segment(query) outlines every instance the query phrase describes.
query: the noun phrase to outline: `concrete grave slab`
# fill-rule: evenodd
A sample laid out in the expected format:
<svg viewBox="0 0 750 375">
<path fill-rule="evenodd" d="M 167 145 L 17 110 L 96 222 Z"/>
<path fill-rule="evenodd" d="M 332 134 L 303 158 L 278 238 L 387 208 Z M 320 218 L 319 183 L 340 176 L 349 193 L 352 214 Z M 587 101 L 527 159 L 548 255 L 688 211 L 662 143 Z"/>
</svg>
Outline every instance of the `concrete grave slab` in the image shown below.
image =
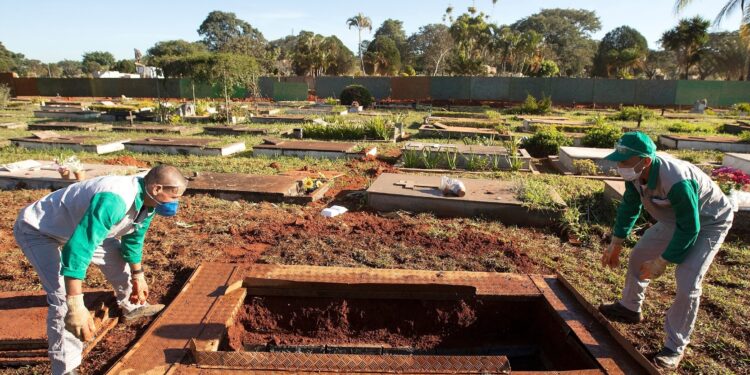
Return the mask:
<svg viewBox="0 0 750 375">
<path fill-rule="evenodd" d="M 658 374 L 657 370 L 561 276 L 451 271 L 433 271 L 216 263 L 205 263 L 198 267 L 176 298 L 152 324 L 129 351 L 113 365 L 108 374 L 166 374 L 281 373 L 383 373 L 458 374 L 509 373 L 511 367 L 516 371 L 533 370 L 535 374 L 559 374 L 561 370 L 573 369 L 582 374 L 618 373 L 633 374 Z M 393 319 L 430 313 L 431 306 L 474 305 L 492 305 L 496 308 L 474 310 L 474 329 L 504 334 L 472 336 L 474 345 L 449 347 L 426 351 L 408 347 L 392 347 L 381 343 L 357 342 L 350 344 L 306 339 L 311 345 L 299 346 L 267 345 L 248 345 L 234 350 L 221 344 L 230 336 L 237 337 L 243 327 L 241 314 L 246 304 L 254 304 L 282 320 L 299 308 L 314 314 L 316 305 L 337 306 L 342 303 L 367 310 L 359 319 L 381 319 L 372 326 L 381 326 Z M 272 310 L 275 305 L 286 306 L 284 311 Z M 451 337 L 464 334 L 460 328 Z M 494 337 L 500 337 L 505 341 L 497 344 Z M 476 346 L 481 339 L 487 342 L 484 346 Z M 433 319 L 424 315 L 422 322 Z M 422 308 L 410 308 L 418 303 Z"/>
<path fill-rule="evenodd" d="M 692 136 L 670 135 L 659 135 L 659 143 L 664 146 L 675 149 L 710 150 L 716 150 L 725 152 L 742 153 L 750 153 L 750 143 L 741 142 L 738 137 L 726 136 Z"/>
<path fill-rule="evenodd" d="M 588 159 L 593 161 L 601 171 L 603 176 L 616 176 L 616 163 L 604 159 L 608 154 L 612 153 L 615 149 L 603 148 L 573 147 L 569 146 L 565 146 L 559 148 L 558 155 L 558 159 L 559 163 L 555 164 L 560 172 L 566 174 L 579 174 L 573 163 L 575 160 L 584 160 Z M 664 156 L 672 156 L 665 152 L 657 152 L 657 155 Z"/>
<path fill-rule="evenodd" d="M 48 346 L 47 342 L 46 321 L 48 306 L 45 292 L 0 292 L 0 367 L 34 365 L 49 362 L 47 351 Z M 117 323 L 119 311 L 112 291 L 100 290 L 84 290 L 84 303 L 88 307 L 93 318 L 96 329 L 95 338 L 88 342 L 84 343 L 84 358 Z"/>
<path fill-rule="evenodd" d="M 310 122 L 313 120 L 303 115 L 270 115 L 268 116 L 254 116 L 249 118 L 248 121 L 252 123 L 260 123 L 264 124 L 279 123 L 293 123 L 298 124 Z"/>
<path fill-rule="evenodd" d="M 24 129 L 28 128 L 26 123 L 16 122 L 7 122 L 3 123 L 0 123 L 0 129 Z"/>
<path fill-rule="evenodd" d="M 738 153 L 726 153 L 723 158 L 723 166 L 726 166 L 739 169 L 746 173 L 750 174 L 750 153 L 744 153 L 746 154 Z"/>
<path fill-rule="evenodd" d="M 215 135 L 265 135 L 270 131 L 266 128 L 260 128 L 248 126 L 209 126 L 203 128 L 204 132 L 208 134 Z"/>
<path fill-rule="evenodd" d="M 368 205 L 377 211 L 394 211 L 401 210 L 415 212 L 430 212 L 440 217 L 486 217 L 496 219 L 508 225 L 547 227 L 554 226 L 561 212 L 548 210 L 530 210 L 516 197 L 518 186 L 515 182 L 499 180 L 460 178 L 466 188 L 466 194 L 463 198 L 446 196 L 438 189 L 441 180 L 441 176 L 384 173 L 376 179 L 367 191 Z M 552 189 L 549 194 L 555 194 L 562 208 L 564 204 Z"/>
<path fill-rule="evenodd" d="M 495 129 L 477 128 L 468 127 L 450 126 L 439 123 L 421 125 L 419 129 L 419 135 L 424 137 L 441 138 L 445 138 L 482 137 L 492 137 L 496 139 L 509 139 L 511 136 L 502 134 Z"/>
<path fill-rule="evenodd" d="M 100 112 L 92 111 L 83 111 L 79 110 L 77 111 L 55 110 L 48 110 L 46 111 L 34 111 L 34 117 L 39 118 L 64 119 L 74 120 L 93 119 L 99 118 L 102 114 Z"/>
<path fill-rule="evenodd" d="M 62 130 L 85 131 L 111 131 L 114 126 L 106 124 L 85 122 L 52 122 L 47 122 L 31 123 L 27 126 L 29 130 Z"/>
<path fill-rule="evenodd" d="M 191 135 L 203 132 L 202 128 L 195 126 L 183 126 L 161 125 L 139 124 L 135 124 L 133 125 L 117 125 L 112 127 L 112 131 L 125 132 L 135 132 L 152 133 L 163 134 L 186 135 Z"/>
<path fill-rule="evenodd" d="M 190 181 L 187 192 L 191 194 L 209 194 L 221 199 L 232 200 L 242 199 L 255 202 L 259 201 L 280 202 L 299 204 L 305 204 L 319 200 L 331 186 L 327 183 L 307 195 L 304 190 L 302 183 L 303 177 L 296 175 L 260 175 L 225 173 L 197 172 L 187 178 Z"/>
<path fill-rule="evenodd" d="M 42 189 L 57 190 L 79 181 L 72 179 L 62 179 L 57 170 L 58 166 L 54 162 L 41 160 L 30 160 L 11 164 L 31 163 L 18 169 L 12 168 L 9 170 L 0 165 L 0 189 L 7 190 L 22 188 L 25 189 Z M 85 163 L 81 164 L 86 174 L 86 179 L 110 175 L 126 175 L 145 174 L 146 170 L 135 167 L 127 166 L 100 164 Z"/>
<path fill-rule="evenodd" d="M 509 152 L 505 147 L 499 146 L 468 145 L 462 144 L 435 144 L 416 142 L 407 142 L 402 149 L 402 153 L 411 151 L 420 153 L 427 152 L 436 152 L 448 156 L 454 153 L 456 160 L 456 168 L 466 169 L 470 159 L 480 158 L 485 159 L 489 166 L 497 165 L 498 168 L 507 170 L 511 169 Z M 530 170 L 532 158 L 525 149 L 519 149 L 516 156 L 521 163 L 521 170 Z"/>
<path fill-rule="evenodd" d="M 183 155 L 222 156 L 228 156 L 245 150 L 245 142 L 237 142 L 219 146 L 210 145 L 218 140 L 217 139 L 199 138 L 177 138 L 153 137 L 126 142 L 124 145 L 126 150 L 145 153 L 157 153 Z"/>
<path fill-rule="evenodd" d="M 264 143 L 253 147 L 253 156 L 268 156 L 272 157 L 283 156 L 308 157 L 337 159 L 338 158 L 358 158 L 377 155 L 377 149 L 374 147 L 366 150 L 358 151 L 357 143 L 341 142 L 311 141 L 288 141 L 264 140 Z"/>
<path fill-rule="evenodd" d="M 79 152 L 82 151 L 103 154 L 124 150 L 123 143 L 129 141 L 129 139 L 124 139 L 116 141 L 97 141 L 98 137 L 94 136 L 57 136 L 41 139 L 35 137 L 13 138 L 9 139 L 12 145 L 32 149 L 49 149 L 54 148 L 67 149 Z"/>
</svg>

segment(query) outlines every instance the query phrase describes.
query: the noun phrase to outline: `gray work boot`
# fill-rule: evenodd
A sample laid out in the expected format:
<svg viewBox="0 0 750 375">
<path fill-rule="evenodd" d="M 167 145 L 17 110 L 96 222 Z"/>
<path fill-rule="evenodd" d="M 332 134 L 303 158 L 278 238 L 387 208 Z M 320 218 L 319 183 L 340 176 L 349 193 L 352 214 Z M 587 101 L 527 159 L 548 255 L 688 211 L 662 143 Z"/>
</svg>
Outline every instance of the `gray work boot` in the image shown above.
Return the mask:
<svg viewBox="0 0 750 375">
<path fill-rule="evenodd" d="M 610 304 L 601 304 L 598 309 L 602 314 L 610 320 L 624 323 L 633 324 L 641 322 L 643 319 L 642 314 L 628 309 L 623 306 L 618 302 L 615 302 Z"/>
<path fill-rule="evenodd" d="M 685 353 L 678 353 L 668 348 L 664 347 L 654 358 L 654 362 L 657 367 L 664 369 L 668 369 L 672 370 L 677 369 Z"/>
<path fill-rule="evenodd" d="M 123 318 L 126 322 L 130 322 L 141 318 L 148 317 L 158 314 L 162 310 L 164 309 L 165 305 L 161 304 L 147 304 L 138 307 L 130 312 L 123 312 Z"/>
</svg>

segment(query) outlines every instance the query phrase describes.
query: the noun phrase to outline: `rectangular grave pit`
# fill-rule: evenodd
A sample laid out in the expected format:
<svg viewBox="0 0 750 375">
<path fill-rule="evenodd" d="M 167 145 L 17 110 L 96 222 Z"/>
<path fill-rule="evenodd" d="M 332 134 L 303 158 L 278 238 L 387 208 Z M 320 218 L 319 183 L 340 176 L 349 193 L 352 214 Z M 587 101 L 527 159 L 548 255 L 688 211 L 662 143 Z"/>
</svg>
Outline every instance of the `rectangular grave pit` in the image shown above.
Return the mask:
<svg viewBox="0 0 750 375">
<path fill-rule="evenodd" d="M 239 199 L 255 202 L 263 201 L 281 203 L 305 204 L 319 200 L 328 191 L 329 187 L 327 183 L 307 195 L 302 187 L 302 180 L 299 176 L 279 175 L 258 175 L 227 173 L 197 172 L 188 177 L 189 183 L 187 193 L 192 194 L 208 194 L 218 198 L 233 201 Z"/>
<path fill-rule="evenodd" d="M 74 120 L 93 119 L 99 118 L 102 114 L 100 112 L 92 111 L 76 111 L 54 110 L 48 110 L 46 111 L 34 111 L 34 117 L 39 118 L 64 119 Z"/>
<path fill-rule="evenodd" d="M 709 150 L 716 150 L 725 152 L 742 153 L 750 153 L 750 143 L 740 142 L 738 137 L 726 136 L 692 136 L 670 135 L 659 135 L 659 143 L 664 146 L 669 148 L 676 149 Z"/>
<path fill-rule="evenodd" d="M 476 137 L 488 137 L 496 139 L 510 139 L 510 135 L 503 134 L 494 129 L 477 128 L 467 127 L 450 126 L 439 123 L 435 123 L 431 124 L 424 124 L 419 127 L 419 135 L 423 137 L 440 138 L 446 138 L 459 139 L 465 137 L 473 138 Z"/>
<path fill-rule="evenodd" d="M 264 140 L 264 143 L 253 146 L 253 155 L 273 157 L 283 156 L 323 158 L 335 159 L 344 158 L 351 159 L 377 155 L 377 149 L 374 147 L 360 152 L 356 143 L 342 142 L 308 141 Z"/>
<path fill-rule="evenodd" d="M 738 121 L 737 123 L 733 124 L 726 124 L 722 126 L 721 130 L 722 132 L 734 135 L 738 135 L 746 131 L 750 131 L 750 124 L 742 121 Z"/>
<path fill-rule="evenodd" d="M 414 142 L 407 142 L 402 149 L 402 153 L 412 151 L 420 154 L 426 151 L 430 153 L 437 152 L 444 157 L 452 157 L 449 155 L 455 155 L 455 168 L 466 169 L 471 158 L 480 158 L 486 162 L 488 166 L 493 166 L 497 165 L 499 169 L 507 170 L 511 169 L 510 161 L 507 148 L 500 146 L 488 146 L 476 145 L 454 144 L 437 144 Z M 531 171 L 531 166 L 532 158 L 525 149 L 519 149 L 516 156 L 521 162 L 520 170 Z M 402 162 L 405 160 L 402 155 Z"/>
<path fill-rule="evenodd" d="M 195 126 L 181 126 L 161 125 L 139 124 L 135 124 L 133 125 L 118 125 L 112 126 L 112 131 L 123 132 L 136 132 L 160 134 L 179 135 L 194 135 L 202 132 L 202 128 Z"/>
<path fill-rule="evenodd" d="M 63 179 L 57 170 L 57 166 L 53 161 L 35 160 L 30 160 L 30 162 L 35 162 L 36 166 L 28 168 L 21 168 L 11 171 L 0 169 L 0 189 L 4 190 L 23 189 L 44 189 L 55 190 L 66 187 L 79 181 L 72 179 Z M 128 175 L 145 174 L 147 169 L 129 166 L 86 163 L 82 163 L 82 167 L 86 174 L 86 179 L 110 175 Z"/>
<path fill-rule="evenodd" d="M 565 205 L 557 193 L 552 190 L 549 191 L 561 209 L 549 210 L 529 210 L 516 196 L 518 187 L 515 182 L 499 180 L 460 178 L 466 188 L 466 195 L 462 197 L 444 196 L 439 188 L 441 177 L 433 175 L 422 175 L 382 173 L 367 190 L 368 206 L 379 211 L 394 211 L 429 212 L 439 217 L 484 217 L 498 220 L 507 225 L 513 225 L 539 227 L 550 227 L 555 225 Z M 404 185 L 412 184 L 413 188 Z"/>
<path fill-rule="evenodd" d="M 60 130 L 83 131 L 111 131 L 114 127 L 111 125 L 98 123 L 82 122 L 56 122 L 47 122 L 31 123 L 27 126 L 29 130 Z"/>
<path fill-rule="evenodd" d="M 268 134 L 269 130 L 265 128 L 260 128 L 249 126 L 208 126 L 203 128 L 204 132 L 208 134 L 215 135 L 232 135 L 236 136 L 245 135 L 263 135 Z"/>
<path fill-rule="evenodd" d="M 105 140 L 97 141 L 98 137 L 94 136 L 83 136 L 71 135 L 69 136 L 58 136 L 41 139 L 35 137 L 15 138 L 10 139 L 11 144 L 20 147 L 32 149 L 67 149 L 79 152 L 90 152 L 98 154 L 104 154 L 124 150 L 125 148 L 123 143 L 129 141 L 129 139 L 124 139 L 116 141 L 107 141 Z"/>
<path fill-rule="evenodd" d="M 245 150 L 245 142 L 236 142 L 223 145 L 212 146 L 211 144 L 217 141 L 216 139 L 200 138 L 183 138 L 161 137 L 151 137 L 124 143 L 126 149 L 133 152 L 150 153 L 158 153 L 180 155 L 221 156 L 227 156 L 241 152 Z"/>
<path fill-rule="evenodd" d="M 619 373 L 636 374 L 656 373 L 654 368 L 630 346 L 623 347 L 607 325 L 599 322 L 595 310 L 572 291 L 564 279 L 552 276 L 473 272 L 428 271 L 299 266 L 243 265 L 234 269 L 207 313 L 203 330 L 188 342 L 193 360 L 172 367 L 179 373 L 219 373 L 223 371 L 323 373 L 436 373 L 472 374 L 534 371 L 539 374 L 556 374 L 563 370 L 591 374 Z M 112 373 L 122 373 L 134 369 L 125 362 L 115 366 Z"/>
<path fill-rule="evenodd" d="M 502 120 L 495 120 L 476 118 L 448 117 L 432 116 L 427 116 L 425 119 L 425 124 L 433 124 L 437 123 L 449 126 L 453 126 L 475 128 L 492 128 L 502 124 Z"/>
</svg>

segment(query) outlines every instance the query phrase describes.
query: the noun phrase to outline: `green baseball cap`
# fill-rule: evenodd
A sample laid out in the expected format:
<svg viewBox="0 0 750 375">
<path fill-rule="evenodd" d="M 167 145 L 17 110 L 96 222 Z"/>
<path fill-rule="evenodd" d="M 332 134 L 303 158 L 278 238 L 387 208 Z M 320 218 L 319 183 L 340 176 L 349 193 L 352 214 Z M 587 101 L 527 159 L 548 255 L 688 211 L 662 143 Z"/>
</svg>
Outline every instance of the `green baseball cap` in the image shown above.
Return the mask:
<svg viewBox="0 0 750 375">
<path fill-rule="evenodd" d="M 624 134 L 614 146 L 615 151 L 605 157 L 606 160 L 618 162 L 626 160 L 634 156 L 647 157 L 653 158 L 656 152 L 656 146 L 652 140 L 645 133 L 639 132 L 629 132 Z"/>
</svg>

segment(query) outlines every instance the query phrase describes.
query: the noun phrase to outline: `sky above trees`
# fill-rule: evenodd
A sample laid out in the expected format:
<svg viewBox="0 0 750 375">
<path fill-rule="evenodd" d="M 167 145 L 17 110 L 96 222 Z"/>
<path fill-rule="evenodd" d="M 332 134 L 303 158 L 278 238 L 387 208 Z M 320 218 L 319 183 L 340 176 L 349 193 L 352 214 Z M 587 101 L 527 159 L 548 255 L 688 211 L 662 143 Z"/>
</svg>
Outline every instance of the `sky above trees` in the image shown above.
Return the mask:
<svg viewBox="0 0 750 375">
<path fill-rule="evenodd" d="M 12 11 L 3 12 L 0 24 L 0 39 L 8 49 L 45 62 L 73 59 L 78 60 L 87 51 L 111 51 L 117 59 L 132 59 L 134 47 L 144 52 L 158 41 L 178 39 L 199 40 L 198 27 L 210 12 L 216 9 L 236 13 L 238 17 L 247 21 L 270 41 L 305 30 L 325 35 L 336 35 L 351 51 L 357 51 L 357 31 L 347 26 L 346 20 L 359 12 L 365 13 L 376 27 L 389 18 L 402 21 L 407 35 L 417 32 L 421 26 L 440 22 L 449 4 L 461 13 L 472 4 L 491 17 L 491 21 L 500 24 L 511 24 L 544 8 L 580 8 L 595 11 L 601 20 L 602 28 L 592 36 L 601 40 L 607 32 L 624 25 L 631 26 L 644 35 L 650 48 L 656 49 L 663 33 L 674 26 L 680 19 L 700 15 L 712 21 L 724 2 L 710 1 L 694 2 L 678 15 L 674 14 L 674 2 L 670 0 L 633 0 L 629 1 L 587 0 L 500 0 L 493 6 L 491 0 L 416 1 L 338 1 L 314 2 L 299 0 L 274 1 L 234 1 L 224 0 L 208 1 L 186 0 L 178 3 L 136 0 L 120 4 L 83 0 L 65 4 L 50 0 L 37 0 L 15 3 Z M 740 21 L 740 14 L 733 14 L 712 31 L 736 30 Z M 372 33 L 363 33 L 363 39 L 372 39 Z"/>
</svg>

